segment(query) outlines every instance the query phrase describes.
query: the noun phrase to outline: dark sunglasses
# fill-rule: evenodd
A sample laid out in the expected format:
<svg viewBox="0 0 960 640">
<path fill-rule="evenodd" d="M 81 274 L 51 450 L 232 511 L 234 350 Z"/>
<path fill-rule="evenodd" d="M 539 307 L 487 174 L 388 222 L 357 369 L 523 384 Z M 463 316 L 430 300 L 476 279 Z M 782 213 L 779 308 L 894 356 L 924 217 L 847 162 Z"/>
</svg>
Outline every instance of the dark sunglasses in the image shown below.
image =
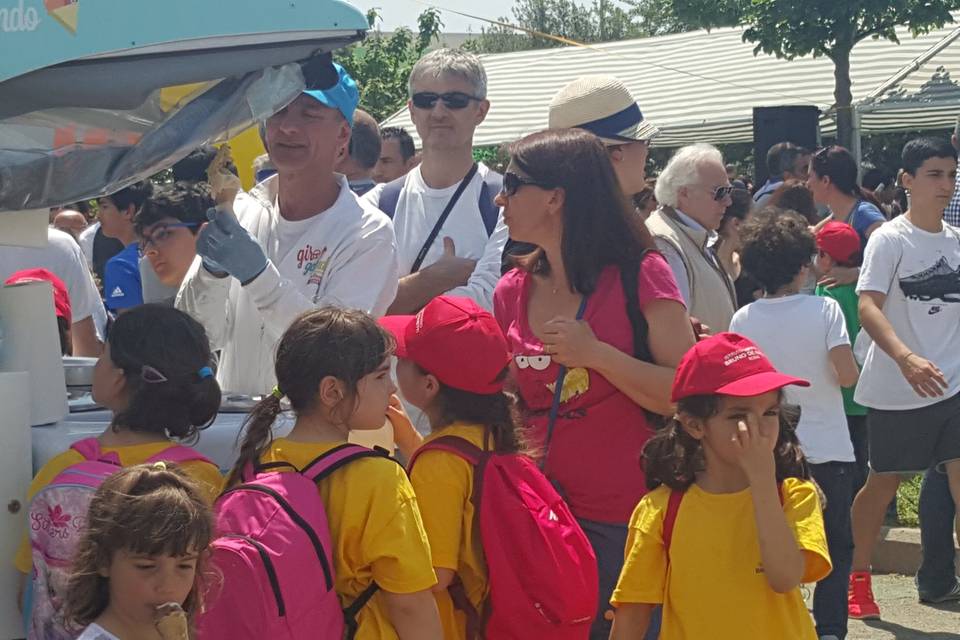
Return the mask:
<svg viewBox="0 0 960 640">
<path fill-rule="evenodd" d="M 446 108 L 457 110 L 467 107 L 471 101 L 480 101 L 483 99 L 461 92 L 449 92 L 441 94 L 430 92 L 421 92 L 413 94 L 411 99 L 413 104 L 416 108 L 427 110 L 434 108 L 437 102 L 441 100 Z"/>
<path fill-rule="evenodd" d="M 531 186 L 535 186 L 546 189 L 551 189 L 553 186 L 508 171 L 503 174 L 503 179 L 501 193 L 507 196 L 511 196 L 515 195 L 519 188 L 526 185 Z"/>
<path fill-rule="evenodd" d="M 194 228 L 200 226 L 201 223 L 195 222 L 189 222 L 187 223 L 163 223 L 156 225 L 149 234 L 144 234 L 139 242 L 139 247 L 141 252 L 145 251 L 152 245 L 158 247 L 166 242 L 171 236 L 171 229 L 182 228 Z"/>
<path fill-rule="evenodd" d="M 715 189 L 713 195 L 714 200 L 718 202 L 731 195 L 734 189 L 734 186 L 722 186 Z"/>
</svg>

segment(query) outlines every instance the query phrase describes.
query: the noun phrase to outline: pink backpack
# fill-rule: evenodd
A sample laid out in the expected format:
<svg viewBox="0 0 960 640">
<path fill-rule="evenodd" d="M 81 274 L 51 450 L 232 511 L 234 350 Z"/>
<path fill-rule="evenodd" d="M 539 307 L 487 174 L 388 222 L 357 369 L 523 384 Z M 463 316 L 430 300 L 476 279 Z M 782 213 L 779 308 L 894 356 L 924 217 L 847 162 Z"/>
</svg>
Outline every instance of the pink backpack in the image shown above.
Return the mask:
<svg viewBox="0 0 960 640">
<path fill-rule="evenodd" d="M 31 499 L 29 510 L 29 535 L 32 551 L 33 570 L 32 598 L 27 637 L 31 640 L 58 640 L 75 638 L 77 634 L 67 630 L 62 617 L 62 607 L 71 563 L 86 524 L 88 508 L 94 494 L 105 479 L 122 468 L 117 452 L 102 453 L 97 438 L 87 438 L 74 443 L 71 448 L 83 456 L 84 460 L 63 470 Z M 179 463 L 197 460 L 210 461 L 196 451 L 186 446 L 175 444 L 144 461 L 149 463 L 160 461 Z"/>
<path fill-rule="evenodd" d="M 468 621 L 468 638 L 482 637 L 500 640 L 586 640 L 598 607 L 598 573 L 595 555 L 590 543 L 560 496 L 531 459 L 525 456 L 484 451 L 458 436 L 443 436 L 421 447 L 410 461 L 409 470 L 424 451 L 441 450 L 458 456 L 474 466 L 473 502 L 488 572 L 489 594 L 482 613 L 472 609 L 461 588 L 450 588 L 455 605 L 466 613 Z"/>
<path fill-rule="evenodd" d="M 332 545 L 325 508 L 316 484 L 341 467 L 357 459 L 371 457 L 388 457 L 385 452 L 347 443 L 323 454 L 300 470 L 285 462 L 265 463 L 254 469 L 252 464 L 243 471 L 240 484 L 225 491 L 216 503 L 216 527 L 219 537 L 212 545 L 214 566 L 221 577 L 206 596 L 205 610 L 197 619 L 198 637 L 202 640 L 234 640 L 240 638 L 269 638 L 273 640 L 306 640 L 351 638 L 356 630 L 356 615 L 379 588 L 374 582 L 344 611 L 335 590 Z"/>
</svg>

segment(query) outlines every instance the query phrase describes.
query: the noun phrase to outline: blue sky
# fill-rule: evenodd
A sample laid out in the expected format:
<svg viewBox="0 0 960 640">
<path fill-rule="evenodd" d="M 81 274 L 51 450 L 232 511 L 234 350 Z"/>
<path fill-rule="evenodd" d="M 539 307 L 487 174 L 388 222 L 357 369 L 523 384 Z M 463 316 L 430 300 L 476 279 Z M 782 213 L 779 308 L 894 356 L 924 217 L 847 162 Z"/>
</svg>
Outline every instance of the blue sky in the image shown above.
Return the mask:
<svg viewBox="0 0 960 640">
<path fill-rule="evenodd" d="M 402 25 L 412 27 L 416 26 L 416 18 L 427 6 L 414 0 L 348 0 L 351 4 L 365 11 L 374 7 L 379 8 L 383 21 L 383 27 L 388 30 Z M 510 10 L 513 5 L 513 0 L 485 0 L 481 2 L 474 0 L 436 0 L 436 6 L 456 10 L 491 19 L 512 15 Z M 447 13 L 443 14 L 444 30 L 448 32 L 464 32 L 468 31 L 479 32 L 482 22 Z"/>
</svg>

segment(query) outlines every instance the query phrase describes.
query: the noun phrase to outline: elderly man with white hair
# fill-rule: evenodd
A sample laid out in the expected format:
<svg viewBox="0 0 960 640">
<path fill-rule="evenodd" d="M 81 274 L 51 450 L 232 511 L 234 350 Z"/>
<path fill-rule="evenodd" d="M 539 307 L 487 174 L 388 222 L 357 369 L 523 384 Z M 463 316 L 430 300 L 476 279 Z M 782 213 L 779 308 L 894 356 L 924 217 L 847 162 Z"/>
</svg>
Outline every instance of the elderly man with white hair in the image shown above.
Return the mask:
<svg viewBox="0 0 960 640">
<path fill-rule="evenodd" d="M 715 251 L 718 230 L 726 209 L 731 203 L 731 187 L 721 153 L 712 145 L 696 144 L 681 149 L 672 157 L 657 181 L 655 195 L 661 206 L 647 220 L 648 227 L 673 271 L 690 315 L 699 319 L 713 332 L 726 331 L 736 308 L 736 296 L 732 278 L 725 270 Z"/>
</svg>

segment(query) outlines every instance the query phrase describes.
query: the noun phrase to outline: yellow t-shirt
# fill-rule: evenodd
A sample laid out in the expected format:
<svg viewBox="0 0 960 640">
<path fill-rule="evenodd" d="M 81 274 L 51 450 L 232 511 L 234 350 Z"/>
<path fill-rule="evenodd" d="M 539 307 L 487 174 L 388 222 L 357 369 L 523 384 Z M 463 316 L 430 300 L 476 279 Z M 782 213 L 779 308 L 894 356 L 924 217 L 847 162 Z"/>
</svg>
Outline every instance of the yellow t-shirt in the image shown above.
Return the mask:
<svg viewBox="0 0 960 640">
<path fill-rule="evenodd" d="M 474 526 L 473 483 L 473 467 L 459 456 L 442 451 L 426 451 L 418 457 L 411 474 L 411 482 L 416 493 L 430 545 L 435 567 L 455 570 L 472 605 L 479 612 L 488 593 L 487 572 L 479 533 Z M 462 640 L 466 638 L 466 616 L 454 608 L 449 592 L 435 593 L 446 640 Z M 453 424 L 424 439 L 424 445 L 442 436 L 458 436 L 483 449 L 484 445 L 484 428 L 479 425 Z"/>
<path fill-rule="evenodd" d="M 785 594 L 777 594 L 769 585 L 764 575 L 750 489 L 731 494 L 709 494 L 693 484 L 683 498 L 674 526 L 668 563 L 662 539 L 663 524 L 670 492 L 668 487 L 660 487 L 643 498 L 632 515 L 623 568 L 612 598 L 613 605 L 625 603 L 664 603 L 660 640 L 729 640 L 744 638 L 817 639 L 814 626 L 798 587 Z M 827 576 L 831 569 L 818 494 L 812 482 L 788 478 L 783 484 L 784 512 L 800 549 L 805 550 L 806 563 L 803 582 L 815 582 Z"/>
<path fill-rule="evenodd" d="M 384 590 L 401 595 L 427 590 L 436 584 L 429 544 L 418 509 L 416 497 L 404 470 L 399 464 L 384 458 L 364 458 L 341 467 L 319 483 L 320 494 L 325 506 L 332 540 L 336 590 L 344 607 L 349 606 L 374 580 Z M 382 594 L 379 590 L 357 616 L 358 626 L 356 640 L 396 640 L 398 636 L 388 617 Z M 343 443 L 301 443 L 279 437 L 261 459 L 262 463 L 281 461 L 303 468 L 317 457 Z"/>
<path fill-rule="evenodd" d="M 223 479 L 217 466 L 211 463 L 198 460 L 187 462 L 181 465 L 184 472 L 197 482 L 212 505 L 222 490 Z M 84 456 L 71 448 L 48 461 L 40 470 L 32 481 L 28 491 L 28 501 L 41 490 L 50 484 L 59 473 L 71 466 L 84 461 Z M 167 441 L 115 447 L 105 446 L 101 449 L 105 453 L 116 452 L 122 466 L 127 467 L 143 463 L 153 456 L 170 447 L 175 443 Z M 21 573 L 30 573 L 32 568 L 32 554 L 28 536 L 25 532 L 13 563 Z"/>
</svg>

